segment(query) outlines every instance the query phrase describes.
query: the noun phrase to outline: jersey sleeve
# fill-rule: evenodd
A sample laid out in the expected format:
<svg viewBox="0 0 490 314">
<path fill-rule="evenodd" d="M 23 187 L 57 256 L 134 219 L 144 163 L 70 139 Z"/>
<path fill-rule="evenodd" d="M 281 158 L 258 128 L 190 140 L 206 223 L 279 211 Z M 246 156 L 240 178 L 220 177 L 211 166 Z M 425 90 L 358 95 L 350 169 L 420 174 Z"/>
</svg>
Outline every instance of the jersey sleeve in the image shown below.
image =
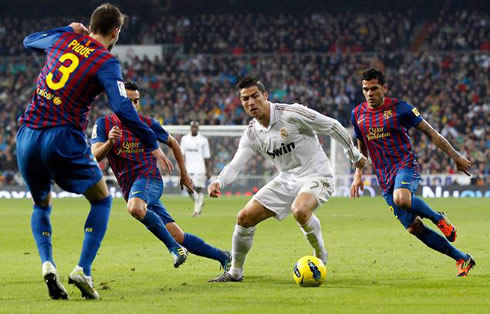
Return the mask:
<svg viewBox="0 0 490 314">
<path fill-rule="evenodd" d="M 49 48 L 54 45 L 54 44 L 63 33 L 68 32 L 74 32 L 71 26 L 65 26 L 67 27 L 62 27 L 40 32 L 33 33 L 24 38 L 23 43 L 25 48 L 31 49 L 38 52 L 45 52 Z"/>
<path fill-rule="evenodd" d="M 157 139 L 155 134 L 148 125 L 142 122 L 139 117 L 131 102 L 127 97 L 122 77 L 121 70 L 119 63 L 114 57 L 105 62 L 97 72 L 97 77 L 100 83 L 104 88 L 108 96 L 110 107 L 124 125 L 133 132 L 133 133 L 143 144 L 148 152 L 158 148 Z"/>
<path fill-rule="evenodd" d="M 216 180 L 221 184 L 221 188 L 233 182 L 255 152 L 255 151 L 245 131 L 240 140 L 238 148 L 233 158 L 230 163 L 225 166 L 218 176 Z"/>
<path fill-rule="evenodd" d="M 353 125 L 354 131 L 354 132 L 356 139 L 363 140 L 362 134 L 357 123 L 357 120 L 355 114 L 355 109 L 353 109 L 351 115 L 351 124 Z"/>
<path fill-rule="evenodd" d="M 203 146 L 203 151 L 202 149 L 203 154 L 203 158 L 207 159 L 211 157 L 210 154 L 209 142 L 207 138 L 204 137 Z"/>
<path fill-rule="evenodd" d="M 97 119 L 97 120 L 92 130 L 92 133 L 90 141 L 91 144 L 102 142 L 106 142 L 107 140 L 107 135 L 105 130 L 104 119 L 102 116 L 101 118 Z"/>
<path fill-rule="evenodd" d="M 354 163 L 361 159 L 362 155 L 359 151 L 353 144 L 351 137 L 346 129 L 335 119 L 326 116 L 304 106 L 297 104 L 293 104 L 294 111 L 291 115 L 291 119 L 301 128 L 311 129 L 312 130 L 319 134 L 330 136 L 338 142 L 342 146 L 347 157 Z"/>
<path fill-rule="evenodd" d="M 169 135 L 169 134 L 161 125 L 156 119 L 151 119 L 151 124 L 150 128 L 152 129 L 155 134 L 158 141 L 162 143 L 167 143 Z"/>
<path fill-rule="evenodd" d="M 398 110 L 400 118 L 401 125 L 408 129 L 409 129 L 418 125 L 423 119 L 417 108 L 405 102 L 400 102 L 398 105 Z"/>
</svg>

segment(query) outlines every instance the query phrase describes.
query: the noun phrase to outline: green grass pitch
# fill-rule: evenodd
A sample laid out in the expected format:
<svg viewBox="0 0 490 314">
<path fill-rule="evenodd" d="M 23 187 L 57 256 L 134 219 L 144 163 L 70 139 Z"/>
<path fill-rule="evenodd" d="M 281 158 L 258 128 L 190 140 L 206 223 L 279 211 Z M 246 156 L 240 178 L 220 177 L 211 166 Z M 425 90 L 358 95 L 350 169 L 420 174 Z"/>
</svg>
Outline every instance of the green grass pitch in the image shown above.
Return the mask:
<svg viewBox="0 0 490 314">
<path fill-rule="evenodd" d="M 93 274 L 101 301 L 83 301 L 78 290 L 67 284 L 67 276 L 78 261 L 83 235 L 83 224 L 88 212 L 88 203 L 83 199 L 54 199 L 52 216 L 54 256 L 60 275 L 70 295 L 70 301 L 51 301 L 41 277 L 40 261 L 30 229 L 31 200 L 0 200 L 0 312 L 77 313 L 147 313 L 151 312 L 186 313 L 419 313 L 490 313 L 490 272 L 488 268 L 490 257 L 490 210 L 488 199 L 427 199 L 428 203 L 435 209 L 444 210 L 458 229 L 457 247 L 472 254 L 478 263 L 467 278 L 455 278 L 456 268 L 453 260 L 426 247 L 414 237 L 405 232 L 381 198 L 353 200 L 334 198 L 316 212 L 321 221 L 329 256 L 327 283 L 319 288 L 300 288 L 293 282 L 292 269 L 296 260 L 312 251 L 291 215 L 281 223 L 272 218 L 258 226 L 253 246 L 247 258 L 243 283 L 208 283 L 207 280 L 221 273 L 217 262 L 192 255 L 178 270 L 173 268 L 170 255 L 161 243 L 126 211 L 124 202 L 119 198 L 114 201 L 109 228 L 94 265 Z M 192 200 L 182 197 L 164 197 L 164 202 L 179 225 L 186 231 L 199 235 L 212 244 L 229 250 L 237 212 L 248 200 L 244 197 L 226 197 L 216 200 L 207 198 L 202 217 L 192 218 Z"/>
</svg>

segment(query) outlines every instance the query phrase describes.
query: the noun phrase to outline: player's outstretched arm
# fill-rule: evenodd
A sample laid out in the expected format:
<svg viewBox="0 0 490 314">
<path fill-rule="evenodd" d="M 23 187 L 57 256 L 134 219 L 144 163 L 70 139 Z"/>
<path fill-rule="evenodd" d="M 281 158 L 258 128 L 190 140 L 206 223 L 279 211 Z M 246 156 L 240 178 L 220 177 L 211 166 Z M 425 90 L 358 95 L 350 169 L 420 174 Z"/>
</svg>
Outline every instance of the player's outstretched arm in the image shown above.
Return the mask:
<svg viewBox="0 0 490 314">
<path fill-rule="evenodd" d="M 172 151 L 175 158 L 177 162 L 180 173 L 180 179 L 181 191 L 185 185 L 187 191 L 191 194 L 195 193 L 194 192 L 193 187 L 193 183 L 191 179 L 188 174 L 185 164 L 184 159 L 181 148 L 176 139 L 170 135 L 169 135 L 166 143 Z"/>
<path fill-rule="evenodd" d="M 58 39 L 61 34 L 67 32 L 73 32 L 75 31 L 72 24 L 78 24 L 82 26 L 82 27 L 86 29 L 83 24 L 73 22 L 70 26 L 62 27 L 40 32 L 33 33 L 29 35 L 24 38 L 23 43 L 25 48 L 34 50 L 39 52 L 43 52 L 54 44 Z"/>
<path fill-rule="evenodd" d="M 432 143 L 434 143 L 437 147 L 443 151 L 455 161 L 458 170 L 465 173 L 466 175 L 471 176 L 469 169 L 471 162 L 454 149 L 450 143 L 426 121 L 424 119 L 415 127 L 429 137 Z"/>
</svg>

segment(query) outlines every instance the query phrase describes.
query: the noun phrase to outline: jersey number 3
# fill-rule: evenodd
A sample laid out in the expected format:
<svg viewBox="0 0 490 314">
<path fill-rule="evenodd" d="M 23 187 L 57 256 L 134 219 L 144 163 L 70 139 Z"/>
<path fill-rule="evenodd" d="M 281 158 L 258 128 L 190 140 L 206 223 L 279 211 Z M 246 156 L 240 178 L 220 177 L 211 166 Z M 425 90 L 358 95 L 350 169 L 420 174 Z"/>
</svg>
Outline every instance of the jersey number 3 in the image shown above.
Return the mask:
<svg viewBox="0 0 490 314">
<path fill-rule="evenodd" d="M 53 73 L 49 72 L 46 78 L 46 82 L 48 86 L 51 90 L 57 90 L 63 88 L 68 80 L 71 73 L 77 68 L 79 64 L 79 60 L 77 56 L 71 53 L 67 53 L 60 56 L 59 60 L 62 64 L 59 68 L 58 71 L 62 73 L 62 75 L 58 82 L 53 82 Z M 62 65 L 66 60 L 70 60 L 70 64 L 68 66 Z"/>
</svg>

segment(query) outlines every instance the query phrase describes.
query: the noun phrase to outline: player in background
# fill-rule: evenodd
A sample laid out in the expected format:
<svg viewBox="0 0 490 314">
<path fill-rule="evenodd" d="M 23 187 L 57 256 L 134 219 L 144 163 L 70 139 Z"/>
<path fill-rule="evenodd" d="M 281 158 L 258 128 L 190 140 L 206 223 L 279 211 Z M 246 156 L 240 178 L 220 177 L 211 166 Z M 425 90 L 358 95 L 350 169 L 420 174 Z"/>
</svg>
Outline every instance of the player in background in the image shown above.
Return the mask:
<svg viewBox="0 0 490 314">
<path fill-rule="evenodd" d="M 164 187 L 163 181 L 157 166 L 156 159 L 148 152 L 143 149 L 142 143 L 128 128 L 124 126 L 116 115 L 112 114 L 98 119 L 93 129 L 91 142 L 92 144 L 91 151 L 100 163 L 106 156 L 127 202 L 128 212 L 143 224 L 160 240 L 164 243 L 174 258 L 174 267 L 179 267 L 187 258 L 187 250 L 194 254 L 217 260 L 224 269 L 228 269 L 231 258 L 229 253 L 208 244 L 196 235 L 186 233 L 177 225 L 160 200 Z M 172 150 L 180 171 L 180 180 L 181 188 L 185 187 L 189 193 L 193 194 L 193 184 L 185 166 L 184 159 L 178 141 L 164 130 L 157 120 L 139 115 L 141 120 L 149 126 L 156 135 L 158 141 L 167 145 Z M 125 82 L 126 92 L 134 107 L 138 111 L 140 98 L 139 86 L 134 82 Z"/>
<path fill-rule="evenodd" d="M 358 167 L 362 167 L 367 160 L 355 147 L 348 133 L 338 121 L 299 104 L 281 104 L 268 101 L 268 94 L 262 82 L 248 75 L 238 83 L 239 96 L 244 109 L 253 119 L 243 134 L 236 152 L 231 162 L 227 164 L 215 181 L 207 187 L 210 197 L 218 197 L 221 193 L 221 189 L 232 182 L 255 154 L 259 154 L 272 161 L 280 172 L 279 175 L 259 190 L 238 214 L 232 240 L 232 262 L 231 269 L 211 281 L 216 282 L 242 281 L 245 258 L 251 248 L 257 223 L 272 217 L 282 220 L 291 212 L 314 251 L 313 254 L 319 258 L 326 264 L 328 255 L 324 245 L 319 218 L 314 215 L 314 211 L 329 199 L 334 192 L 333 175 L 329 160 L 322 148 L 316 134 L 329 135 L 340 143 L 349 159 Z"/>
<path fill-rule="evenodd" d="M 191 133 L 183 136 L 180 145 L 185 159 L 185 163 L 194 184 L 195 194 L 190 194 L 194 201 L 194 207 L 193 216 L 199 216 L 201 213 L 204 200 L 204 195 L 203 190 L 206 186 L 206 182 L 210 177 L 210 154 L 209 143 L 207 138 L 198 133 L 199 129 L 199 123 L 195 121 L 190 122 Z"/>
<path fill-rule="evenodd" d="M 448 241 L 454 242 L 456 238 L 456 229 L 449 221 L 443 212 L 436 212 L 420 198 L 414 195 L 420 180 L 419 167 L 411 147 L 408 129 L 414 127 L 429 137 L 433 144 L 450 156 L 455 162 L 458 170 L 470 175 L 468 169 L 471 165 L 470 161 L 456 151 L 445 138 L 432 128 L 430 124 L 423 119 L 416 108 L 404 101 L 397 99 L 385 97 L 388 87 L 383 73 L 372 68 L 362 73 L 362 88 L 366 101 L 355 108 L 352 112 L 351 118 L 360 151 L 365 155 L 369 153 L 379 184 L 383 191 L 383 195 L 391 210 L 408 232 L 414 235 L 429 247 L 454 259 L 458 268 L 457 277 L 464 277 L 475 264 L 475 260 L 471 256 L 453 247 Z M 357 168 L 354 177 L 350 193 L 351 198 L 359 197 L 359 190 L 363 191 L 362 168 Z M 424 225 L 421 218 L 426 218 L 432 221 L 440 230 L 446 238 Z"/>
<path fill-rule="evenodd" d="M 32 196 L 34 204 L 31 222 L 32 232 L 42 261 L 42 274 L 47 285 L 50 297 L 54 299 L 67 299 L 68 295 L 59 278 L 53 256 L 51 238 L 53 234 L 50 219 L 51 209 L 51 188 L 53 179 L 63 190 L 84 195 L 91 205 L 90 211 L 84 227 L 85 232 L 80 260 L 69 276 L 69 282 L 74 284 L 80 289 L 83 296 L 89 299 L 99 299 L 91 274 L 91 266 L 106 232 L 111 206 L 111 197 L 100 170 L 91 152 L 84 132 L 88 122 L 87 116 L 93 99 L 104 90 L 108 94 L 111 108 L 119 118 L 143 143 L 145 150 L 149 152 L 171 171 L 173 166 L 158 146 L 155 135 L 147 125 L 142 123 L 125 92 L 119 63 L 110 51 L 118 39 L 125 17 L 116 6 L 104 4 L 93 10 L 88 31 L 81 23 L 72 23 L 68 26 L 31 34 L 24 39 L 24 46 L 35 51 L 46 53 L 46 61 L 38 77 L 36 89 L 24 113 L 19 120 L 20 127 L 17 134 L 17 158 L 20 171 Z"/>
</svg>

